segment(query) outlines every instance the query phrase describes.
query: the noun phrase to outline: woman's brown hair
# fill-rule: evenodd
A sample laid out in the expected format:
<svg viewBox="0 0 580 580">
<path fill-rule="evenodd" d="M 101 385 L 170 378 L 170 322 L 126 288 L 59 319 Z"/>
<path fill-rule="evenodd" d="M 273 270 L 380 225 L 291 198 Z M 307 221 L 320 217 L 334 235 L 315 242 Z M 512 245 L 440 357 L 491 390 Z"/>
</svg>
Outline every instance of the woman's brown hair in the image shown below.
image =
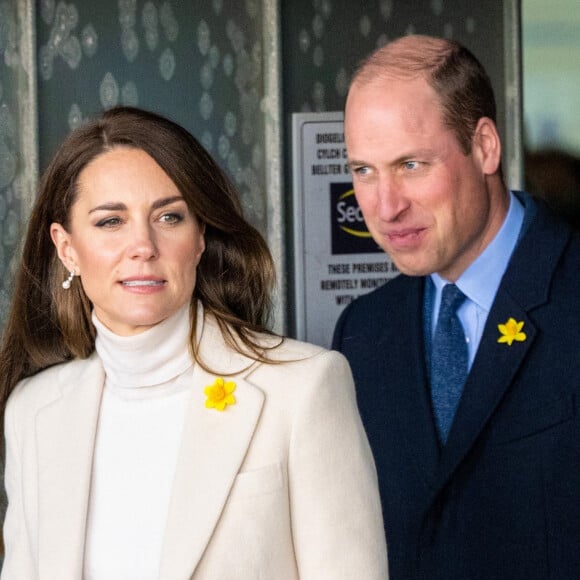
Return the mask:
<svg viewBox="0 0 580 580">
<path fill-rule="evenodd" d="M 75 358 L 87 358 L 95 349 L 95 330 L 91 320 L 92 306 L 81 285 L 75 281 L 69 290 L 62 290 L 62 282 L 68 274 L 58 257 L 49 232 L 51 223 L 58 222 L 69 231 L 71 209 L 78 195 L 77 184 L 82 170 L 98 156 L 116 147 L 129 147 L 143 150 L 155 160 L 180 190 L 191 212 L 205 228 L 206 249 L 197 268 L 197 277 L 190 308 L 192 327 L 191 348 L 194 359 L 201 365 L 195 339 L 198 299 L 206 311 L 214 315 L 227 342 L 236 349 L 258 360 L 264 360 L 265 353 L 255 336 L 255 332 L 266 332 L 271 309 L 270 295 L 275 281 L 275 271 L 271 256 L 262 235 L 245 220 L 237 193 L 228 178 L 198 141 L 184 128 L 157 114 L 130 107 L 119 107 L 108 111 L 68 135 L 41 179 L 39 194 L 31 214 L 20 263 L 16 272 L 12 303 L 0 351 L 0 395 L 3 406 L 18 381 L 52 365 Z"/>
</svg>

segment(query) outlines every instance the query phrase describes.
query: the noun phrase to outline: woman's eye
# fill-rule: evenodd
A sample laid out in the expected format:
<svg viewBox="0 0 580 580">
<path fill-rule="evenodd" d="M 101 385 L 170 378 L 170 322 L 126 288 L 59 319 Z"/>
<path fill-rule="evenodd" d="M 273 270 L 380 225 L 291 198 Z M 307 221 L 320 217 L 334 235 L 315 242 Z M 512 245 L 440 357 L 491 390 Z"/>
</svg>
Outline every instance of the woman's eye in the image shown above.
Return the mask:
<svg viewBox="0 0 580 580">
<path fill-rule="evenodd" d="M 169 224 L 178 223 L 182 221 L 183 219 L 183 215 L 179 213 L 166 213 L 161 216 L 160 219 L 161 222 Z"/>
<path fill-rule="evenodd" d="M 96 226 L 102 228 L 111 227 L 115 227 L 121 224 L 122 222 L 120 218 L 118 217 L 106 217 L 108 218 L 104 218 L 96 223 Z"/>
</svg>

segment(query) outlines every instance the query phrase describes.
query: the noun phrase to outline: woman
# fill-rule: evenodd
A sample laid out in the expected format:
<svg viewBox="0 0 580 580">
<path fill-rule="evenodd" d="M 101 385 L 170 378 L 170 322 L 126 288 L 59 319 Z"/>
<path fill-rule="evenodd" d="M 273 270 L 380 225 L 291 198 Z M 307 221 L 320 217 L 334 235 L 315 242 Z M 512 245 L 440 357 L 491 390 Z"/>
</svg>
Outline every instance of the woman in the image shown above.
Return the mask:
<svg viewBox="0 0 580 580">
<path fill-rule="evenodd" d="M 131 108 L 118 108 L 75 131 L 66 139 L 42 180 L 40 194 L 32 214 L 0 358 L 7 446 L 5 480 L 9 502 L 4 528 L 6 554 L 1 580 L 263 579 L 386 579 L 386 555 L 374 465 L 356 407 L 351 374 L 342 355 L 268 333 L 266 326 L 274 268 L 262 237 L 244 220 L 237 196 L 218 166 L 190 134 L 164 117 Z"/>
</svg>

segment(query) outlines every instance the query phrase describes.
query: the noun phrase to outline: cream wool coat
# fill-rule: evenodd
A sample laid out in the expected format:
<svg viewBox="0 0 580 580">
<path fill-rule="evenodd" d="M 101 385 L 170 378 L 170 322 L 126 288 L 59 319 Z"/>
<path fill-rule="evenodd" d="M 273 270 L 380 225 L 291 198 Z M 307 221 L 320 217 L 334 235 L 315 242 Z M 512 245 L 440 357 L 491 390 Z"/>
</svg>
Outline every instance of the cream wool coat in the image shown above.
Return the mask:
<svg viewBox="0 0 580 580">
<path fill-rule="evenodd" d="M 205 408 L 204 388 L 217 378 L 196 365 L 192 369 L 191 391 L 163 542 L 159 580 L 384 580 L 388 577 L 386 551 L 374 461 L 357 410 L 350 368 L 341 354 L 288 339 L 275 352 L 275 357 L 288 362 L 276 365 L 256 364 L 226 347 L 214 320 L 208 316 L 198 331 L 202 356 L 209 366 L 234 375 L 236 403 L 222 412 Z M 6 414 L 7 451 L 5 481 L 9 502 L 4 528 L 6 554 L 1 580 L 82 580 L 83 556 L 93 455 L 101 395 L 105 379 L 101 361 L 95 353 L 90 358 L 57 365 L 21 382 L 10 398 Z"/>
</svg>

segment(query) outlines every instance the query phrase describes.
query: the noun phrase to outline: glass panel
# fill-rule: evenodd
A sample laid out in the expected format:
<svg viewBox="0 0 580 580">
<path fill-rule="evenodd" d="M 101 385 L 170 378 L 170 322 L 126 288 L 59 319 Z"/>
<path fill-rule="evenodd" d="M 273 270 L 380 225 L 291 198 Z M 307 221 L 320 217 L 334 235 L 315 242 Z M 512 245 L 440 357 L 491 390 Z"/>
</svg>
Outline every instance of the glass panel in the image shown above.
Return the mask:
<svg viewBox="0 0 580 580">
<path fill-rule="evenodd" d="M 523 45 L 524 127 L 526 155 L 525 160 L 526 188 L 531 192 L 546 199 L 563 217 L 580 230 L 580 77 L 578 73 L 580 65 L 580 13 L 577 0 L 522 0 Z"/>
</svg>

